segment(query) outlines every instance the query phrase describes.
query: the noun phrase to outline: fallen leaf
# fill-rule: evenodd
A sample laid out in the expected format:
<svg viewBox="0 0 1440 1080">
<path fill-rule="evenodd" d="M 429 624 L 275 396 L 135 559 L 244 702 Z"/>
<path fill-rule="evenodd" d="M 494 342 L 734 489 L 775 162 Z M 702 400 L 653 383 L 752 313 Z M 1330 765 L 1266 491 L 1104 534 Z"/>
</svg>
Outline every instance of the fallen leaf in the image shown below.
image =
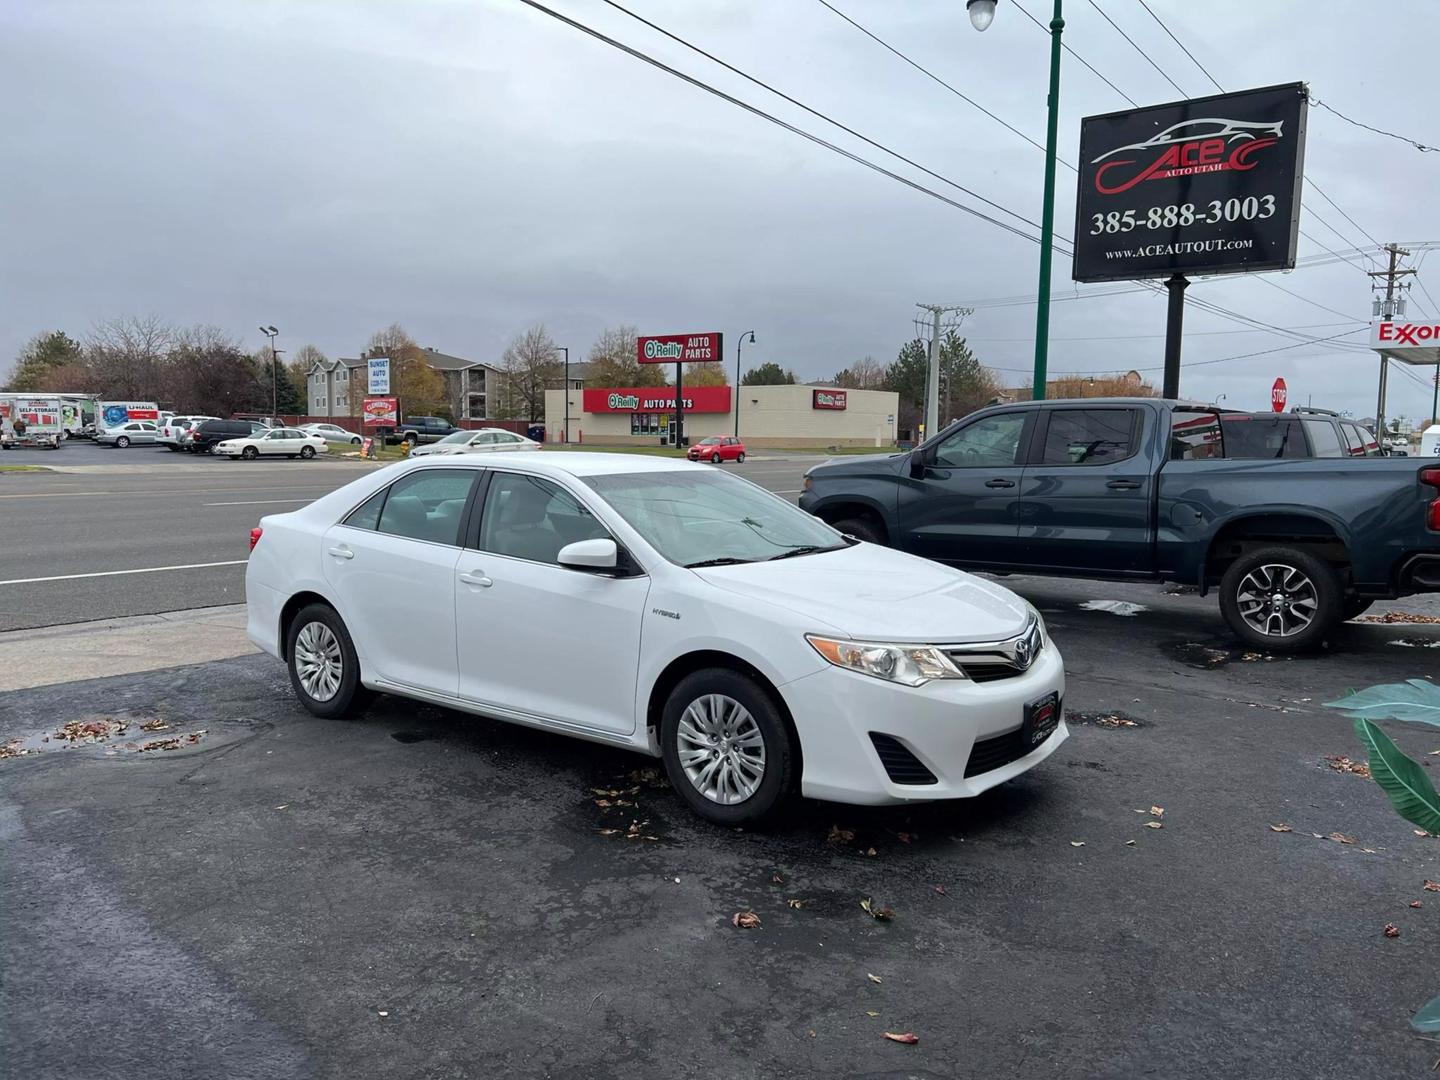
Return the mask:
<svg viewBox="0 0 1440 1080">
<path fill-rule="evenodd" d="M 876 1018 L 881 1014 L 877 1011 L 867 1010 L 866 1015 L 871 1018 Z"/>
<path fill-rule="evenodd" d="M 166 730 L 169 726 L 165 720 L 159 718 L 155 718 L 140 725 L 141 729 L 145 731 L 155 731 Z"/>
<path fill-rule="evenodd" d="M 867 977 L 872 983 L 879 984 L 883 983 L 881 977 L 872 973 L 867 973 Z"/>
<path fill-rule="evenodd" d="M 946 888 L 943 884 L 937 884 L 932 887 L 937 894 L 944 896 L 948 895 Z"/>
<path fill-rule="evenodd" d="M 598 830 L 599 835 L 608 836 L 618 833 L 620 830 L 612 828 L 606 828 Z"/>
<path fill-rule="evenodd" d="M 894 910 L 887 906 L 878 906 L 874 904 L 871 899 L 867 897 L 860 901 L 860 906 L 875 919 L 881 921 L 889 921 L 893 919 L 895 915 Z"/>
<path fill-rule="evenodd" d="M 1085 846 L 1085 842 L 1081 841 L 1071 841 L 1070 844 L 1073 848 L 1079 848 Z"/>
<path fill-rule="evenodd" d="M 1421 829 L 1413 829 L 1414 834 L 1420 837 L 1428 837 L 1431 835 L 1428 831 Z"/>
<path fill-rule="evenodd" d="M 1409 902 L 1408 906 L 1413 909 L 1417 909 L 1422 907 L 1422 902 L 1419 900 L 1414 900 Z"/>
<path fill-rule="evenodd" d="M 1371 853 L 1369 854 L 1377 853 L 1376 849 L 1366 848 L 1360 849 L 1362 853 Z"/>
<path fill-rule="evenodd" d="M 749 929 L 761 926 L 761 919 L 759 915 L 752 911 L 736 912 L 732 917 L 732 923 L 736 928 Z"/>
<path fill-rule="evenodd" d="M 284 804 L 274 807 L 275 810 L 283 810 L 287 808 L 289 804 Z"/>
<path fill-rule="evenodd" d="M 787 901 L 788 906 L 793 909 L 802 909 L 808 904 L 807 900 L 796 898 L 788 898 Z"/>
<path fill-rule="evenodd" d="M 609 799 L 602 798 L 594 800 L 597 807 L 604 809 L 611 807 L 612 803 Z"/>
<path fill-rule="evenodd" d="M 816 1038 L 818 1033 L 813 1029 L 809 1029 L 807 1033 L 809 1038 Z"/>
<path fill-rule="evenodd" d="M 1398 938 L 1400 935 L 1400 929 L 1394 924 L 1386 924 L 1383 931 L 1385 937 L 1390 938 Z"/>
<path fill-rule="evenodd" d="M 1423 888 L 1425 891 L 1440 892 L 1440 882 L 1433 881 L 1428 879 L 1424 881 Z"/>
<path fill-rule="evenodd" d="M 1327 838 L 1342 844 L 1350 845 L 1355 843 L 1355 838 L 1352 836 L 1347 836 L 1338 832 L 1332 832 Z"/>
<path fill-rule="evenodd" d="M 1277 833 L 1288 833 L 1293 831 L 1292 827 L 1287 824 L 1280 823 L 1282 824 L 1272 824 L 1268 826 L 1271 831 Z"/>
<path fill-rule="evenodd" d="M 909 1045 L 913 1045 L 919 1043 L 919 1037 L 912 1032 L 900 1033 L 887 1031 L 883 1033 L 885 1039 L 895 1042 Z"/>
<path fill-rule="evenodd" d="M 870 857 L 873 857 L 877 855 L 877 850 L 873 847 L 871 847 L 866 850 L 865 854 Z"/>
<path fill-rule="evenodd" d="M 1156 821 L 1145 822 L 1145 826 L 1152 829 L 1160 829 L 1164 827 L 1162 822 Z"/>
<path fill-rule="evenodd" d="M 382 1010 L 377 1013 L 381 1017 L 388 1017 L 389 1013 L 386 1011 Z"/>
<path fill-rule="evenodd" d="M 1345 756 L 1335 755 L 1326 755 L 1324 760 L 1332 770 L 1358 775 L 1367 778 L 1372 776 L 1367 762 L 1357 762 Z"/>
<path fill-rule="evenodd" d="M 779 872 L 776 872 L 772 874 L 771 882 L 775 884 L 784 884 L 785 880 Z"/>
<path fill-rule="evenodd" d="M 1150 815 L 1157 817 L 1163 817 L 1165 811 L 1163 807 L 1156 806 L 1152 805 L 1149 810 Z"/>
<path fill-rule="evenodd" d="M 837 825 L 833 825 L 828 835 L 827 840 L 834 843 L 848 843 L 854 840 L 855 834 L 853 830 L 843 829 Z"/>
<path fill-rule="evenodd" d="M 1136 846 L 1136 841 L 1132 839 L 1125 841 L 1126 846 Z"/>
</svg>

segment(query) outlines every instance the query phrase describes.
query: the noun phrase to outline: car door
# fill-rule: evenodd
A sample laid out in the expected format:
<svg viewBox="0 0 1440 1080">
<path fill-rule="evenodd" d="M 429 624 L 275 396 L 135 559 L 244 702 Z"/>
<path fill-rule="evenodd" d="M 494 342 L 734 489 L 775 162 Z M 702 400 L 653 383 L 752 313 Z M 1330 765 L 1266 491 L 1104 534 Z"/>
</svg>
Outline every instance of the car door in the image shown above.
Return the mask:
<svg viewBox="0 0 1440 1080">
<path fill-rule="evenodd" d="M 497 435 L 492 432 L 479 432 L 464 445 L 464 452 L 473 453 L 491 452 L 497 449 Z"/>
<path fill-rule="evenodd" d="M 278 429 L 267 432 L 256 444 L 261 454 L 273 456 L 297 452 L 296 447 L 289 441 L 290 431 Z"/>
<path fill-rule="evenodd" d="M 461 528 L 479 470 L 469 469 L 427 469 L 412 470 L 375 495 L 326 532 L 324 539 L 325 573 L 366 668 L 388 682 L 453 697 L 457 690 L 455 599 Z"/>
<path fill-rule="evenodd" d="M 1104 573 L 1149 573 L 1154 561 L 1151 509 L 1154 482 L 1148 456 L 1142 452 L 1154 416 L 1139 406 L 1060 407 L 1044 410 L 1031 461 L 1025 472 L 1020 494 L 1020 551 L 1026 566 Z"/>
<path fill-rule="evenodd" d="M 912 455 L 907 476 L 901 480 L 897 509 L 901 548 L 936 560 L 958 564 L 999 565 L 1017 562 L 1016 544 L 1019 528 L 1019 491 L 1024 472 L 1023 457 L 1034 421 L 1035 409 L 1019 409 L 988 413 L 960 426 Z"/>
<path fill-rule="evenodd" d="M 560 566 L 556 560 L 561 547 L 580 540 L 611 537 L 609 532 L 574 493 L 547 479 L 524 472 L 491 470 L 471 539 L 457 566 L 456 623 L 461 697 L 471 701 L 590 730 L 626 734 L 636 729 L 635 699 L 641 628 L 650 579 L 642 575 L 610 576 Z"/>
<path fill-rule="evenodd" d="M 135 424 L 137 430 L 132 436 L 132 442 L 139 444 L 155 444 L 158 440 L 158 430 L 154 423 L 147 421 L 143 421 Z"/>
</svg>

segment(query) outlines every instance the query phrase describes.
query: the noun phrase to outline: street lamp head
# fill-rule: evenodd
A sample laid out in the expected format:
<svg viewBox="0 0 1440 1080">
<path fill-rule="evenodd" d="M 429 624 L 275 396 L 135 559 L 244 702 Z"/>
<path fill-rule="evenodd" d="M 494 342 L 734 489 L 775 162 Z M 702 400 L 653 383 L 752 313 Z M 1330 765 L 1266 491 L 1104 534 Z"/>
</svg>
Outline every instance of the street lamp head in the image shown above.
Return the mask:
<svg viewBox="0 0 1440 1080">
<path fill-rule="evenodd" d="M 754 331 L 750 331 L 748 336 L 748 340 L 750 344 L 755 344 L 755 336 Z"/>
<path fill-rule="evenodd" d="M 983 32 L 990 26 L 994 18 L 997 0 L 967 0 L 967 10 L 973 27 L 978 31 Z"/>
</svg>

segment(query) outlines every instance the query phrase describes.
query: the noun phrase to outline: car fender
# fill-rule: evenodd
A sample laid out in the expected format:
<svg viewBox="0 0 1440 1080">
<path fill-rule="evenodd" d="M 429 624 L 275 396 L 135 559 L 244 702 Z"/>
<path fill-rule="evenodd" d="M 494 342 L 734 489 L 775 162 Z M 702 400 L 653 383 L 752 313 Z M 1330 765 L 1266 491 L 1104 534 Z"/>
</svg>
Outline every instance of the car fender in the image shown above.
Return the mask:
<svg viewBox="0 0 1440 1080">
<path fill-rule="evenodd" d="M 1314 505 L 1283 503 L 1267 503 L 1238 506 L 1206 523 L 1206 530 L 1186 542 L 1182 542 L 1180 549 L 1182 556 L 1176 568 L 1176 577 L 1181 580 L 1197 580 L 1203 572 L 1210 552 L 1218 536 L 1228 527 L 1246 519 L 1277 515 L 1311 519 L 1330 527 L 1348 551 L 1355 551 L 1353 533 L 1349 525 L 1332 511 Z"/>
</svg>

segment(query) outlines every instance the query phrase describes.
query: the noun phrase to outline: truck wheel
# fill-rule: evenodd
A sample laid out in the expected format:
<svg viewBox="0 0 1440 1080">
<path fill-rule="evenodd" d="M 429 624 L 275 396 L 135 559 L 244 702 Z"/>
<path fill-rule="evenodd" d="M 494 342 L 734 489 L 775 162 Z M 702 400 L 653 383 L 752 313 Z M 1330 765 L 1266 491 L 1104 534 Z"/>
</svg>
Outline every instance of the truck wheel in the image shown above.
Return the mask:
<svg viewBox="0 0 1440 1080">
<path fill-rule="evenodd" d="M 1373 598 L 1353 597 L 1347 597 L 1342 608 L 1342 621 L 1348 621 L 1354 619 L 1366 612 L 1375 602 Z"/>
<path fill-rule="evenodd" d="M 832 523 L 832 527 L 843 533 L 851 535 L 864 542 L 880 545 L 886 545 L 887 541 L 879 528 L 865 518 L 843 520 Z"/>
<path fill-rule="evenodd" d="M 1249 645 L 1274 652 L 1294 652 L 1316 647 L 1341 619 L 1344 600 L 1341 583 L 1332 566 L 1303 549 L 1277 546 L 1254 550 L 1232 563 L 1222 578 L 1220 589 L 1221 613 L 1233 632 Z"/>
</svg>

